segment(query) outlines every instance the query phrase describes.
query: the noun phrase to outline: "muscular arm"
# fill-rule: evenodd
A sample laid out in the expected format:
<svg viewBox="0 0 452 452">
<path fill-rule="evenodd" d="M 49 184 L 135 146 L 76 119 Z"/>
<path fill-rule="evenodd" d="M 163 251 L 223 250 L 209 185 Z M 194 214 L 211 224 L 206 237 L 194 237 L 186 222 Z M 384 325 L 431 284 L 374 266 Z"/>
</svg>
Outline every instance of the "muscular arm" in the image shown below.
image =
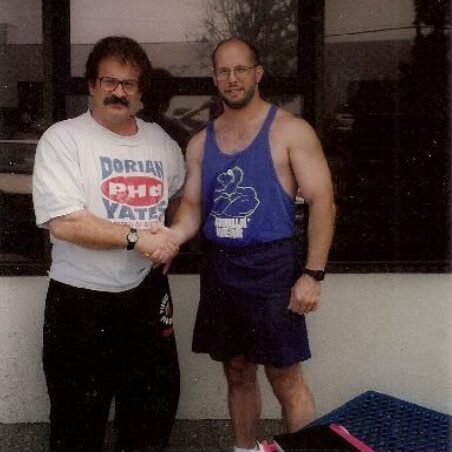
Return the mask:
<svg viewBox="0 0 452 452">
<path fill-rule="evenodd" d="M 289 142 L 289 157 L 291 167 L 297 181 L 300 192 L 309 207 L 308 236 L 308 251 L 305 267 L 312 269 L 324 269 L 326 265 L 334 231 L 335 209 L 331 175 L 319 141 L 314 131 L 305 121 L 291 117 L 287 126 L 287 135 Z M 291 302 L 289 306 L 293 311 L 302 313 L 316 310 L 320 299 L 320 284 L 309 276 L 305 275 L 299 278 L 293 288 Z"/>
<path fill-rule="evenodd" d="M 191 239 L 197 232 L 201 223 L 201 164 L 205 139 L 205 131 L 202 131 L 193 137 L 188 145 L 186 154 L 187 176 L 183 194 L 179 201 L 179 205 L 175 213 L 170 229 L 175 233 L 178 238 L 179 243 L 183 243 Z"/>
<path fill-rule="evenodd" d="M 301 195 L 309 207 L 308 236 L 308 250 L 306 267 L 313 269 L 324 269 L 326 265 L 334 231 L 335 212 L 334 197 L 330 172 L 319 141 L 315 133 L 309 125 L 303 121 L 297 132 L 296 142 L 290 150 L 290 159 L 292 168 L 296 177 Z"/>
</svg>

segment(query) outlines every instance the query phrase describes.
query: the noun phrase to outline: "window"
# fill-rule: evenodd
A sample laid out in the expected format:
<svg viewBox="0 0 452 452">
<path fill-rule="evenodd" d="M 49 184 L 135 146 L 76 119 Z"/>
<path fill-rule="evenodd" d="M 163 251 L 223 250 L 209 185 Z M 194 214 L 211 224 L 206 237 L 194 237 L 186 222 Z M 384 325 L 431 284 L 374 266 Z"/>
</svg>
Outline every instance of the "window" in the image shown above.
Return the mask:
<svg viewBox="0 0 452 452">
<path fill-rule="evenodd" d="M 446 56 L 448 51 L 447 33 L 449 29 L 447 1 L 409 0 L 365 0 L 358 2 L 343 0 L 280 0 L 268 3 L 247 1 L 189 0 L 182 9 L 180 0 L 155 1 L 145 0 L 136 1 L 133 8 L 126 2 L 106 0 L 4 0 L 0 14 L 0 74 L 5 81 L 0 97 L 0 273 L 5 274 L 45 274 L 49 261 L 49 248 L 46 232 L 35 227 L 30 194 L 30 178 L 36 140 L 47 127 L 55 121 L 78 115 L 87 109 L 87 90 L 83 77 L 85 61 L 95 41 L 110 34 L 129 35 L 143 45 L 157 69 L 150 100 L 144 99 L 143 117 L 160 122 L 183 146 L 192 134 L 218 113 L 218 101 L 211 78 L 210 55 L 214 36 L 225 36 L 233 33 L 249 38 L 256 43 L 264 58 L 266 73 L 260 89 L 269 100 L 305 117 L 318 131 L 333 173 L 338 209 L 337 231 L 329 263 L 329 271 L 450 271 L 450 110 L 448 89 L 449 73 Z M 173 271 L 196 272 L 202 256 L 199 241 L 185 247 L 173 266 Z M 308 211 L 300 198 L 297 202 L 300 250 L 305 248 L 305 227 Z"/>
<path fill-rule="evenodd" d="M 323 107 L 321 122 L 324 133 L 323 141 L 335 180 L 338 211 L 336 239 L 331 253 L 333 262 L 341 262 L 347 268 L 366 270 L 370 266 L 384 270 L 409 271 L 442 271 L 450 267 L 450 159 L 448 87 L 447 36 L 448 2 L 404 1 L 394 2 L 369 0 L 358 2 L 325 0 L 325 15 Z"/>
<path fill-rule="evenodd" d="M 43 73 L 41 17 L 42 6 L 40 1 L 27 0 L 19 2 L 11 0 L 3 1 L 0 16 L 0 72 L 3 81 L 0 97 L 0 274 L 33 273 L 40 273 L 48 261 L 48 244 L 46 232 L 36 227 L 31 196 L 31 177 L 37 140 L 46 127 L 43 97 Z"/>
</svg>

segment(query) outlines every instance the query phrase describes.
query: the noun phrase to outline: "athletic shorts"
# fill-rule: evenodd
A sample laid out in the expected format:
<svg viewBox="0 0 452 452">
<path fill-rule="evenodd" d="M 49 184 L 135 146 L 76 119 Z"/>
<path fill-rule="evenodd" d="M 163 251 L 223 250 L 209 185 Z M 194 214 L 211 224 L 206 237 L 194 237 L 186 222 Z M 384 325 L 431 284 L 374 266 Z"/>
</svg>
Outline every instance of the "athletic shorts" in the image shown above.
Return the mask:
<svg viewBox="0 0 452 452">
<path fill-rule="evenodd" d="M 288 309 L 290 298 L 291 288 L 300 274 L 300 267 L 296 255 L 293 240 L 281 240 L 257 246 L 237 249 L 214 248 L 208 255 L 201 276 L 201 295 L 193 336 L 193 351 L 197 353 L 209 353 L 212 359 L 224 362 L 241 355 L 251 362 L 268 366 L 284 368 L 311 357 L 304 315 L 294 313 Z"/>
</svg>

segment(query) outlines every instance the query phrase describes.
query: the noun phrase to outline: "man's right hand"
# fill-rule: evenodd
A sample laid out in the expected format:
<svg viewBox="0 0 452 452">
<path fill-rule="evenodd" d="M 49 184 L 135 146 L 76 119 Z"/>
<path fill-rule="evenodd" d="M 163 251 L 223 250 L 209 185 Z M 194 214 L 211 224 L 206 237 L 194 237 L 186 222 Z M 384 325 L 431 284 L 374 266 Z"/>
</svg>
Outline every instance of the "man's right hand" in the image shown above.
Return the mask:
<svg viewBox="0 0 452 452">
<path fill-rule="evenodd" d="M 177 254 L 179 250 L 179 244 L 175 235 L 170 229 L 162 225 L 155 225 L 149 230 L 144 230 L 146 229 L 139 230 L 139 238 L 137 242 L 136 249 L 147 257 L 148 257 L 158 264 L 165 264 L 173 259 Z"/>
</svg>

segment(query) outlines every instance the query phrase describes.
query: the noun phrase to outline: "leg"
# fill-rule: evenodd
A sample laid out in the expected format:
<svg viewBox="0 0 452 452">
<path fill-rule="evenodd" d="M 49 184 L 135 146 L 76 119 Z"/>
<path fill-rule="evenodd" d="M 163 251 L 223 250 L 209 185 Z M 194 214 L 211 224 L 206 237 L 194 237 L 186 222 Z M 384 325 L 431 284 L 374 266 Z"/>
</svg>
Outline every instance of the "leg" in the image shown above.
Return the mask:
<svg viewBox="0 0 452 452">
<path fill-rule="evenodd" d="M 313 420 L 315 413 L 315 409 L 314 400 L 308 388 L 304 382 L 300 364 L 298 363 L 283 369 L 267 366 L 265 368 L 266 374 L 274 392 L 280 403 L 282 408 L 282 418 L 287 432 L 295 432 L 306 425 Z"/>
<path fill-rule="evenodd" d="M 50 401 L 50 451 L 55 452 L 81 452 L 85 451 L 100 452 L 102 448 L 111 400 L 113 395 L 113 379 L 111 339 L 113 335 L 109 326 L 109 311 L 105 312 L 101 300 L 91 291 L 86 291 L 51 281 L 49 287 L 46 303 L 44 330 L 43 362 Z"/>
<path fill-rule="evenodd" d="M 153 275 L 144 285 L 137 288 L 126 302 L 123 314 L 123 327 L 121 335 L 120 372 L 120 382 L 115 401 L 116 405 L 115 423 L 118 439 L 117 450 L 123 452 L 152 452 L 163 451 L 167 445 L 175 417 L 179 398 L 179 369 L 176 345 L 172 324 L 172 303 L 166 278 L 162 280 Z"/>
<path fill-rule="evenodd" d="M 233 428 L 235 443 L 236 447 L 249 448 L 254 448 L 256 444 L 257 428 L 258 421 L 260 416 L 261 406 L 260 394 L 257 379 L 257 366 L 249 362 L 242 357 L 236 357 L 225 363 L 224 364 L 224 370 L 228 384 L 228 399 Z"/>
</svg>

